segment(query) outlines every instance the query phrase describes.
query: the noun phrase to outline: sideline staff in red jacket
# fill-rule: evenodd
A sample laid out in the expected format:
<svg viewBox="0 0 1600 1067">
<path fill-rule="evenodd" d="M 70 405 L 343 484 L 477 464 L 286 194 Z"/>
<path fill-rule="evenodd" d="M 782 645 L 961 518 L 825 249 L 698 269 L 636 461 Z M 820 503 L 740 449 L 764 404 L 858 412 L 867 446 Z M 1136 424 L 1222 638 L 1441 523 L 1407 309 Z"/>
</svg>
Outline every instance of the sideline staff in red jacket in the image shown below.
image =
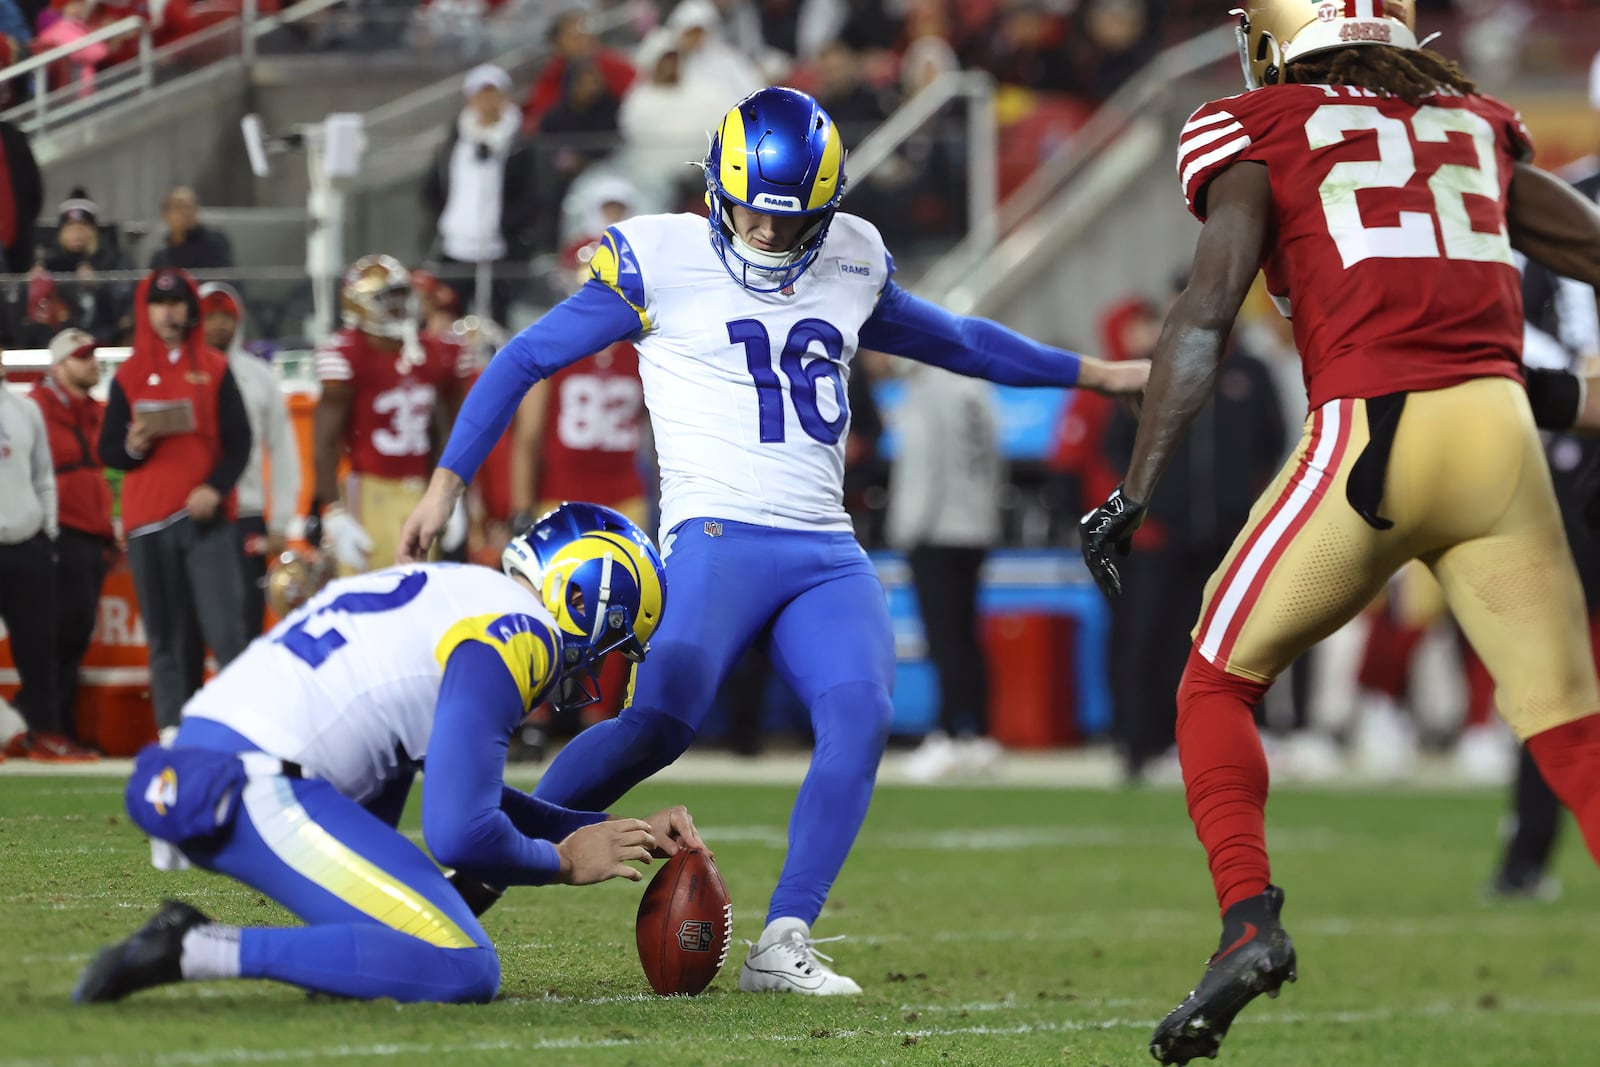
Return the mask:
<svg viewBox="0 0 1600 1067">
<path fill-rule="evenodd" d="M 224 355 L 204 343 L 195 283 L 176 267 L 153 271 L 140 285 L 135 304 L 136 335 L 133 350 L 112 383 L 98 450 L 105 465 L 128 472 L 122 487 L 122 523 L 127 535 L 128 555 L 149 646 L 152 693 L 158 727 L 175 731 L 185 702 L 202 684 L 206 645 L 223 667 L 249 643 L 243 620 L 244 580 L 238 564 L 237 534 L 231 521 L 233 487 L 248 463 L 252 440 L 244 405 Z"/>
<path fill-rule="evenodd" d="M 111 492 L 97 451 L 104 407 L 87 392 L 100 381 L 93 335 L 73 327 L 56 335 L 50 342 L 51 369 L 32 389 L 31 397 L 42 413 L 55 471 L 60 529 L 55 542 L 57 623 L 56 629 L 58 722 L 64 734 L 73 735 L 79 667 L 88 648 L 97 619 L 100 595 L 108 565 L 116 552 L 111 507 Z"/>
</svg>

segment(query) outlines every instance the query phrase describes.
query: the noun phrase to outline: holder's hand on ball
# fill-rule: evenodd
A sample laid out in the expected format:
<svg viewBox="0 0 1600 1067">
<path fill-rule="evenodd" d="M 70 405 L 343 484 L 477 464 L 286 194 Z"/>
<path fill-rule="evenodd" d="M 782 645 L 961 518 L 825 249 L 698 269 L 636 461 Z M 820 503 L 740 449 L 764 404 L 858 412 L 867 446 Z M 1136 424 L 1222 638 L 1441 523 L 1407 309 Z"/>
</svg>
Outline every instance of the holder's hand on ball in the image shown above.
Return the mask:
<svg viewBox="0 0 1600 1067">
<path fill-rule="evenodd" d="M 646 820 L 657 843 L 656 847 L 652 854 L 657 858 L 670 858 L 683 848 L 703 850 L 710 857 L 715 858 L 699 836 L 692 817 L 684 806 L 678 805 L 652 814 Z"/>
<path fill-rule="evenodd" d="M 631 862 L 650 863 L 657 844 L 649 823 L 635 819 L 618 819 L 595 823 L 577 830 L 557 845 L 562 864 L 557 881 L 572 885 L 590 885 L 621 877 L 634 881 L 643 880 L 643 872 L 627 864 Z"/>
</svg>

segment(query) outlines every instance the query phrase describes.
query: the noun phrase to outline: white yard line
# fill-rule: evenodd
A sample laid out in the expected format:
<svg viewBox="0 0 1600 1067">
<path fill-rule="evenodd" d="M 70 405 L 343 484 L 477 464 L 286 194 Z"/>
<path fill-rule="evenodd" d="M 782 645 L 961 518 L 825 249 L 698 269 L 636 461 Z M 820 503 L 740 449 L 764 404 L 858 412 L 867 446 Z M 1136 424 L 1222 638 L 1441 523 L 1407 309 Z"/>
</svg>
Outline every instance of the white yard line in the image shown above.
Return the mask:
<svg viewBox="0 0 1600 1067">
<path fill-rule="evenodd" d="M 566 1038 L 523 1037 L 448 1044 L 397 1042 L 293 1048 L 233 1048 L 161 1053 L 141 1060 L 157 1067 L 199 1067 L 214 1063 L 268 1063 L 409 1056 L 436 1058 L 456 1053 L 566 1051 L 625 1047 L 641 1049 L 667 1045 L 678 1047 L 682 1039 L 675 1035 L 631 1038 L 574 1037 Z M 1151 1029 L 1158 1019 L 1113 1017 L 1099 1020 L 1061 1020 L 988 1025 L 832 1029 L 804 1034 L 701 1033 L 694 1041 L 704 1045 L 791 1044 L 871 1038 L 894 1039 L 969 1036 L 1025 1036 L 1031 1034 Z M 1450 1016 L 1466 1019 L 1503 1013 L 1486 1013 L 1467 1002 L 1436 1001 L 1407 1008 L 1324 1012 L 1289 1012 L 1259 1011 L 1249 1018 L 1250 1025 L 1350 1025 L 1377 1022 L 1433 1019 Z M 1600 1017 L 1600 1000 L 1547 1003 L 1512 999 L 1502 1003 L 1503 1012 L 1557 1018 Z M 111 1067 L 126 1060 L 121 1052 L 98 1055 L 0 1059 L 0 1067 Z M 933 1009 L 910 1007 L 902 1010 L 919 1012 Z"/>
</svg>

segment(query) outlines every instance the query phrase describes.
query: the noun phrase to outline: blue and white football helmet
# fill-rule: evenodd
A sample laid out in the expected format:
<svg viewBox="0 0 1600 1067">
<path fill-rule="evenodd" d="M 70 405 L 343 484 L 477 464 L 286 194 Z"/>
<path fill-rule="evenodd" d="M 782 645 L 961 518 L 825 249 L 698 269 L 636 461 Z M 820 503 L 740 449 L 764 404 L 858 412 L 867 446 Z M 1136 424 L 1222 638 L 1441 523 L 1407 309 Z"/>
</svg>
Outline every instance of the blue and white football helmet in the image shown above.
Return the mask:
<svg viewBox="0 0 1600 1067">
<path fill-rule="evenodd" d="M 790 287 L 817 258 L 845 190 L 845 149 L 835 123 L 810 95 L 791 88 L 775 87 L 754 92 L 725 114 L 704 163 L 711 243 L 732 278 L 753 292 L 776 292 Z M 778 253 L 756 249 L 738 237 L 730 211 L 735 204 L 766 214 L 803 217 L 808 220 L 793 248 Z"/>
<path fill-rule="evenodd" d="M 634 662 L 642 661 L 663 614 L 667 595 L 664 565 L 650 538 L 637 524 L 613 509 L 587 503 L 566 503 L 537 520 L 528 530 L 512 539 L 502 553 L 502 569 L 509 575 L 520 575 L 532 585 L 555 620 L 562 637 L 563 663 L 552 704 L 560 708 L 580 707 L 599 700 L 597 670 L 604 656 L 614 651 Z"/>
</svg>

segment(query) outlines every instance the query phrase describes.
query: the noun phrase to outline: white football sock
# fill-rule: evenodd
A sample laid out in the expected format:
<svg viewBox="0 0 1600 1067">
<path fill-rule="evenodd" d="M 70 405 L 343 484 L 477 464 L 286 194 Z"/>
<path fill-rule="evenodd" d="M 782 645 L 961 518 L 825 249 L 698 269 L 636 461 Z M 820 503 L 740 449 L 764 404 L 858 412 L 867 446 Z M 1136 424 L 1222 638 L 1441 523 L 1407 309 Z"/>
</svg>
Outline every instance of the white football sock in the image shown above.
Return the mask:
<svg viewBox="0 0 1600 1067">
<path fill-rule="evenodd" d="M 189 981 L 240 977 L 240 927 L 217 924 L 205 924 L 193 928 L 184 935 L 180 965 L 183 978 Z"/>
<path fill-rule="evenodd" d="M 763 946 L 772 944 L 788 936 L 791 931 L 798 930 L 804 938 L 810 938 L 810 929 L 808 924 L 796 918 L 788 917 L 781 917 L 771 921 L 762 932 L 757 944 Z"/>
</svg>

